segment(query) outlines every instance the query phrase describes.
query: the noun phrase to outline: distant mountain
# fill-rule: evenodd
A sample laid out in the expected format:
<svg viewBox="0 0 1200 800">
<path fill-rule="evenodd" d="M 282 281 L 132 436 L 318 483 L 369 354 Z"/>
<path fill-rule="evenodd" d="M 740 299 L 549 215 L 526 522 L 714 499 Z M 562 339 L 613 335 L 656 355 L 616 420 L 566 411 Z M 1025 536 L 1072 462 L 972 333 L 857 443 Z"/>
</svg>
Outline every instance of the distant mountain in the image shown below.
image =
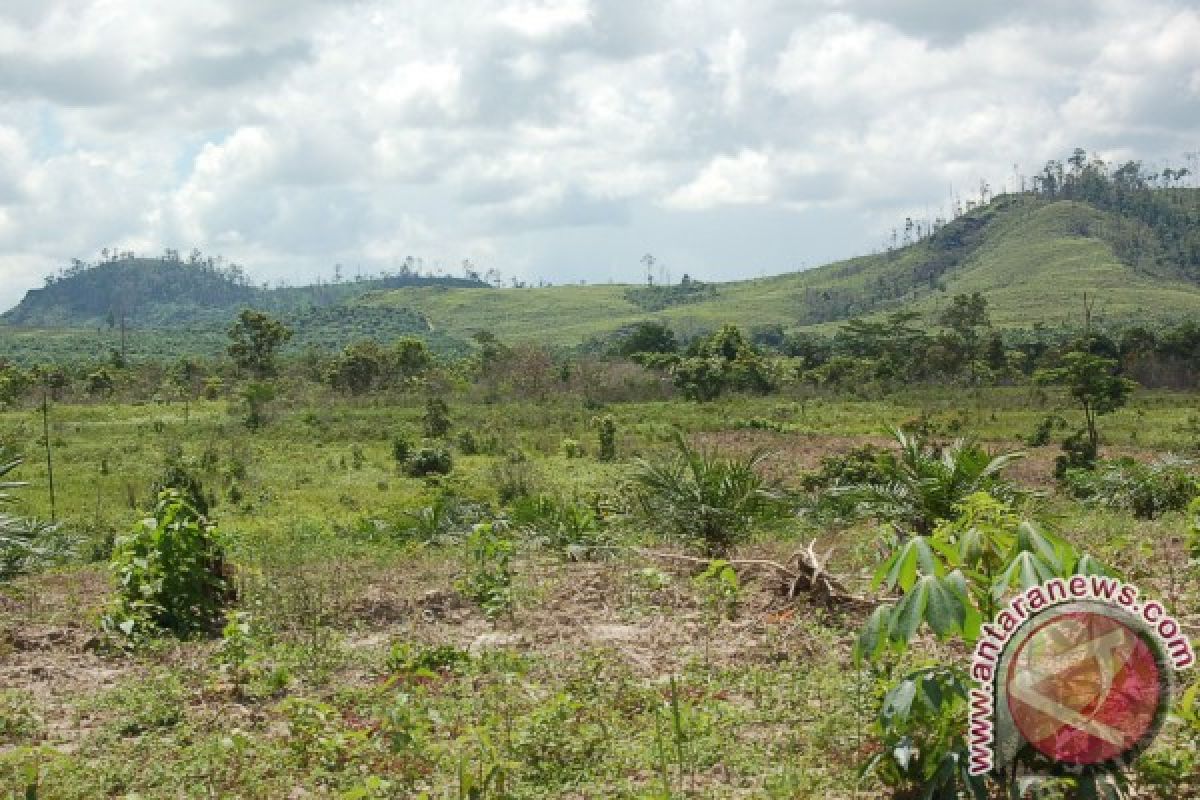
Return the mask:
<svg viewBox="0 0 1200 800">
<path fill-rule="evenodd" d="M 91 265 L 78 262 L 48 279 L 45 288 L 30 290 L 17 306 L 0 316 L 0 322 L 13 326 L 42 328 L 119 327 L 123 320 L 127 328 L 142 329 L 172 328 L 202 324 L 226 324 L 240 308 L 251 307 L 279 313 L 298 312 L 340 304 L 371 291 L 417 286 L 486 287 L 485 283 L 476 280 L 418 275 L 410 272 L 380 278 L 284 288 L 267 288 L 250 285 L 240 267 L 220 268 L 210 260 L 183 261 L 177 258 L 140 258 L 129 254 Z"/>
</svg>

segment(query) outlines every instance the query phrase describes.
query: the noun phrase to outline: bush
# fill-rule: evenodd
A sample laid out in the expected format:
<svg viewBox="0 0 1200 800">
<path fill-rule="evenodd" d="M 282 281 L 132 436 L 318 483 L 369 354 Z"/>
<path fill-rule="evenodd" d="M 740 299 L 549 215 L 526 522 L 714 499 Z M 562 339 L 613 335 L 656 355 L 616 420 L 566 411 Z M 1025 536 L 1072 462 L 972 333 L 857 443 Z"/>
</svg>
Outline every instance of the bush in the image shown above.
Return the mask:
<svg viewBox="0 0 1200 800">
<path fill-rule="evenodd" d="M 214 627 L 227 594 L 224 553 L 218 529 L 185 501 L 180 491 L 166 490 L 160 497 L 153 516 L 139 521 L 128 535 L 117 538 L 112 558 L 112 566 L 117 583 L 114 605 L 103 621 L 106 630 L 136 638 L 160 629 L 181 636 L 210 631 Z"/>
<path fill-rule="evenodd" d="M 1111 508 L 1131 511 L 1137 517 L 1147 519 L 1156 517 L 1166 512 L 1184 510 L 1200 491 L 1196 477 L 1189 471 L 1190 461 L 1179 459 L 1166 459 L 1150 464 L 1143 464 L 1128 457 L 1112 461 L 1102 462 L 1094 470 L 1067 469 L 1063 477 L 1063 485 L 1077 499 Z"/>
<path fill-rule="evenodd" d="M 589 505 L 578 500 L 570 501 L 546 495 L 521 497 L 513 506 L 511 516 L 512 524 L 530 533 L 545 546 L 563 553 L 574 560 L 594 556 L 596 548 L 603 546 L 609 539 L 599 514 Z"/>
<path fill-rule="evenodd" d="M 202 516 L 208 515 L 210 507 L 209 499 L 201 482 L 182 458 L 170 458 L 164 468 L 164 472 L 152 483 L 149 506 L 154 507 L 163 491 L 175 489 L 180 493 L 182 500 Z"/>
<path fill-rule="evenodd" d="M 449 432 L 451 425 L 448 406 L 444 399 L 436 395 L 430 395 L 427 399 L 423 422 L 425 435 L 432 439 L 442 438 Z"/>
<path fill-rule="evenodd" d="M 601 461 L 610 462 L 615 460 L 617 455 L 617 448 L 616 444 L 617 430 L 615 419 L 610 415 L 596 418 L 594 422 L 598 429 L 599 450 L 597 458 Z"/>
<path fill-rule="evenodd" d="M 413 446 L 410 438 L 405 434 L 399 434 L 393 438 L 392 447 L 392 452 L 394 458 L 398 465 L 403 465 L 408 461 L 412 454 Z"/>
<path fill-rule="evenodd" d="M 421 477 L 433 474 L 445 475 L 450 473 L 453 468 L 453 457 L 447 448 L 436 445 L 426 445 L 415 451 L 408 460 L 405 467 L 406 473 L 412 477 Z"/>
<path fill-rule="evenodd" d="M 537 469 L 523 451 L 515 448 L 505 457 L 497 461 L 492 468 L 491 478 L 501 504 L 507 504 L 517 499 L 531 495 L 535 492 L 540 481 Z"/>
<path fill-rule="evenodd" d="M 860 500 L 853 492 L 842 491 L 847 487 L 886 484 L 895 472 L 895 456 L 891 453 L 870 443 L 840 454 L 833 454 L 821 457 L 819 469 L 800 475 L 800 486 L 810 494 L 805 509 L 817 515 L 845 519 L 854 517 Z"/>
<path fill-rule="evenodd" d="M 1065 438 L 1062 444 L 1063 454 L 1058 456 L 1055 461 L 1055 478 L 1062 481 L 1069 470 L 1094 470 L 1098 453 L 1097 449 L 1088 436 L 1087 431 L 1082 429 Z"/>
<path fill-rule="evenodd" d="M 1066 421 L 1060 414 L 1048 414 L 1041 419 L 1032 433 L 1023 440 L 1029 447 L 1039 447 L 1049 445 L 1054 430 L 1060 430 L 1066 427 Z"/>
<path fill-rule="evenodd" d="M 680 434 L 676 434 L 677 454 L 672 458 L 654 462 L 639 459 L 633 476 L 637 501 L 646 520 L 671 534 L 700 541 L 710 553 L 720 554 L 742 539 L 756 520 L 778 515 L 782 509 L 777 497 L 756 470 L 766 456 L 761 451 L 743 459 L 719 457 L 692 449 Z"/>
<path fill-rule="evenodd" d="M 920 436 L 896 428 L 892 432 L 898 446 L 898 453 L 881 460 L 879 475 L 833 491 L 855 501 L 860 509 L 890 523 L 903 533 L 929 535 L 940 522 L 954 518 L 959 504 L 975 492 L 987 492 L 1004 501 L 1016 500 L 1020 494 L 1011 483 L 1001 477 L 1002 470 L 1023 454 L 1009 453 L 993 456 L 969 438 L 960 438 L 945 446 L 929 442 Z"/>
<path fill-rule="evenodd" d="M 473 432 L 469 430 L 465 430 L 460 432 L 457 438 L 457 443 L 459 451 L 464 455 L 477 455 L 480 451 L 479 444 Z"/>
<path fill-rule="evenodd" d="M 58 528 L 34 520 L 22 518 L 0 511 L 0 582 L 31 571 L 41 565 L 68 553 L 70 544 L 60 536 Z M 4 446 L 0 444 L 0 480 L 23 464 L 23 459 L 14 457 Z M 8 491 L 26 486 L 25 482 L 0 481 L 0 508 L 13 501 Z"/>
<path fill-rule="evenodd" d="M 489 619 L 494 620 L 505 613 L 511 616 L 513 609 L 511 560 L 513 553 L 513 543 L 504 530 L 503 523 L 497 522 L 476 525 L 466 542 L 467 562 L 465 574 L 456 583 L 457 591 L 477 603 Z"/>
</svg>

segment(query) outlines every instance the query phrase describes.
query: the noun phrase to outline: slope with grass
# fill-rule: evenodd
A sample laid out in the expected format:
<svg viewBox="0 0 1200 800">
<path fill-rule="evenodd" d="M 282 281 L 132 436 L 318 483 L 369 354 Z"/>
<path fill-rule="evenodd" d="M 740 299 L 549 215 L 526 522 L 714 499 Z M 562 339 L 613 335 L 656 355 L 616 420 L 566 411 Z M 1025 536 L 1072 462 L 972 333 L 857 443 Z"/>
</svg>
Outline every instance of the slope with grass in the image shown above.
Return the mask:
<svg viewBox="0 0 1200 800">
<path fill-rule="evenodd" d="M 162 262 L 95 268 L 33 293 L 0 320 L 0 357 L 35 360 L 64 353 L 104 353 L 115 344 L 112 319 L 100 315 L 121 292 L 104 283 L 105 275 L 128 282 L 130 268 L 155 277 L 139 290 L 144 301 L 156 303 L 154 314 L 142 315 L 135 356 L 155 357 L 166 351 L 210 355 L 220 351 L 222 335 L 237 308 L 248 303 L 283 316 L 296 332 L 292 347 L 339 348 L 356 339 L 420 335 L 441 351 L 463 351 L 472 335 L 485 329 L 508 341 L 531 341 L 557 347 L 600 346 L 640 320 L 660 318 L 685 338 L 731 322 L 747 328 L 778 325 L 786 329 L 830 329 L 851 318 L 911 308 L 930 320 L 957 292 L 981 292 L 987 297 L 993 322 L 1003 327 L 1076 326 L 1081 321 L 1084 293 L 1095 300 L 1093 320 L 1102 323 L 1174 321 L 1200 310 L 1200 285 L 1184 276 L 1192 273 L 1165 258 L 1120 258 L 1117 252 L 1164 252 L 1156 233 L 1140 221 L 1080 202 L 1029 195 L 1006 195 L 950 222 L 931 236 L 910 245 L 801 272 L 745 281 L 670 287 L 607 285 L 499 289 L 448 279 L 405 278 L 410 285 L 378 282 L 287 290 L 252 289 L 200 275 L 221 285 L 202 290 L 211 303 L 189 307 L 186 299 L 167 297 L 163 272 L 179 273 L 180 265 Z M 1175 190 L 1170 204 L 1196 205 L 1200 190 Z M 98 300 L 76 307 L 81 279 Z"/>
<path fill-rule="evenodd" d="M 987 297 L 994 322 L 1005 327 L 1079 324 L 1084 293 L 1096 298 L 1095 319 L 1109 322 L 1177 318 L 1200 311 L 1200 286 L 1162 271 L 1154 273 L 1121 263 L 1106 236 L 1123 223 L 1113 215 L 1073 201 L 1047 202 L 1030 197 L 1007 197 L 955 220 L 929 239 L 892 252 L 861 257 L 803 272 L 747 281 L 716 284 L 712 293 L 699 301 L 648 312 L 629 299 L 635 287 L 616 285 L 493 290 L 410 288 L 365 294 L 354 303 L 373 307 L 412 308 L 424 314 L 435 329 L 460 338 L 485 329 L 507 339 L 529 339 L 552 344 L 577 344 L 651 317 L 665 321 L 685 335 L 731 322 L 744 326 L 781 325 L 787 328 L 820 328 L 852 318 L 902 308 L 934 313 L 956 293 L 980 291 Z"/>
</svg>

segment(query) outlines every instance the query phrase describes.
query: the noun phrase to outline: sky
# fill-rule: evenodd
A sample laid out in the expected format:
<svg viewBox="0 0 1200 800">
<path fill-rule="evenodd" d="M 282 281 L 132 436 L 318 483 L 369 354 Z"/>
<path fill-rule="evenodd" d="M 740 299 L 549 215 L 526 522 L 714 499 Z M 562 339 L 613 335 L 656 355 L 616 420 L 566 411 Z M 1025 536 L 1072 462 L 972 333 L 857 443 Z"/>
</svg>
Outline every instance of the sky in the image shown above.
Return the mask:
<svg viewBox="0 0 1200 800">
<path fill-rule="evenodd" d="M 412 0 L 381 2 L 338 0 L 4 0 L 0 7 L 0 308 L 6 308 L 72 257 L 91 261 L 106 247 L 148 254 L 195 248 L 239 262 L 256 282 L 303 284 L 341 264 L 346 274 L 393 269 L 408 255 L 457 274 L 463 260 L 531 282 L 644 280 L 643 254 L 655 255 L 657 278 L 724 280 L 790 271 L 876 250 L 904 217 L 948 214 L 954 193 L 969 199 L 984 179 L 998 192 L 1079 146 L 1106 159 L 1181 164 L 1200 144 L 1200 7 L 1170 0 L 796 0 L 789 2 L 609 0 Z"/>
</svg>

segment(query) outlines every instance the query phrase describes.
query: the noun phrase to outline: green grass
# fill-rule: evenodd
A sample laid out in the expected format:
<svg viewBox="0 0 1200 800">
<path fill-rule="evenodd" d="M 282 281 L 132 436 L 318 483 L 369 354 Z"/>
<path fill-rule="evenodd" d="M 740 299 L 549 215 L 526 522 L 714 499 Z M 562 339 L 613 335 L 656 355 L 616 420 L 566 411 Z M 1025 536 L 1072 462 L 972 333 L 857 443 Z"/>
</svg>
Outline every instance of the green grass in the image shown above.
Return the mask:
<svg viewBox="0 0 1200 800">
<path fill-rule="evenodd" d="M 789 486 L 814 458 L 878 437 L 885 425 L 920 416 L 944 435 L 975 432 L 996 449 L 1009 449 L 1063 398 L 1022 387 L 973 391 L 913 390 L 884 398 L 818 396 L 728 397 L 714 403 L 650 402 L 609 405 L 618 429 L 617 461 L 599 463 L 593 410 L 571 395 L 537 403 L 481 404 L 451 395 L 452 440 L 469 429 L 489 452 L 456 456 L 454 472 L 434 482 L 403 476 L 391 457 L 391 436 L 404 430 L 419 438 L 422 398 L 402 395 L 349 399 L 313 387 L 286 391 L 267 428 L 249 434 L 223 401 L 194 403 L 186 421 L 181 405 L 53 405 L 51 429 L 59 519 L 81 541 L 83 558 L 105 559 L 110 537 L 132 525 L 170 447 L 195 460 L 212 451 L 201 480 L 219 496 L 214 513 L 227 540 L 239 593 L 230 608 L 246 613 L 249 627 L 233 648 L 218 637 L 182 642 L 163 639 L 134 654 L 98 648 L 98 620 L 113 590 L 102 563 L 73 563 L 0 587 L 0 666 L 13 683 L 0 693 L 0 796 L 24 796 L 32 773 L 43 797 L 286 797 L 300 786 L 311 796 L 460 798 L 465 776 L 504 776 L 506 791 L 490 798 L 886 798 L 874 781 L 858 786 L 857 767 L 876 745 L 869 723 L 887 676 L 855 671 L 849 646 L 862 619 L 804 602 L 788 608 L 770 571 L 742 570 L 732 620 L 714 611 L 695 577 L 701 566 L 620 550 L 583 564 L 513 528 L 513 615 L 491 620 L 453 588 L 470 567 L 462 538 L 421 544 L 403 537 L 397 522 L 446 491 L 485 509 L 482 520 L 503 516 L 493 469 L 512 447 L 528 453 L 540 491 L 618 511 L 635 456 L 670 452 L 672 430 L 682 428 L 701 446 L 745 453 L 763 445 L 777 454 L 766 466 Z M 1044 514 L 1054 528 L 1110 563 L 1190 621 L 1200 612 L 1194 578 L 1179 555 L 1186 520 L 1178 513 L 1147 522 L 1119 512 L 1084 508 L 1050 489 L 1052 446 L 1038 449 L 1036 470 L 1021 475 L 1049 491 Z M 827 568 L 863 594 L 879 556 L 879 533 L 871 521 L 827 524 L 791 517 L 756 526 L 741 555 L 780 560 L 811 539 L 832 552 Z M 1195 394 L 1144 391 L 1101 423 L 1108 449 L 1134 448 L 1140 457 L 1193 445 Z M 0 438 L 25 450 L 17 512 L 46 516 L 48 502 L 39 413 L 27 409 L 0 413 Z M 644 520 L 607 511 L 602 535 L 660 550 L 679 545 L 656 538 Z M 1153 753 L 1186 752 L 1189 742 L 1173 729 L 1161 737 Z M 956 654 L 923 648 L 896 669 Z M 583 457 L 564 456 L 566 437 L 582 443 Z M 746 429 L 749 420 L 770 420 L 779 430 Z"/>
</svg>

